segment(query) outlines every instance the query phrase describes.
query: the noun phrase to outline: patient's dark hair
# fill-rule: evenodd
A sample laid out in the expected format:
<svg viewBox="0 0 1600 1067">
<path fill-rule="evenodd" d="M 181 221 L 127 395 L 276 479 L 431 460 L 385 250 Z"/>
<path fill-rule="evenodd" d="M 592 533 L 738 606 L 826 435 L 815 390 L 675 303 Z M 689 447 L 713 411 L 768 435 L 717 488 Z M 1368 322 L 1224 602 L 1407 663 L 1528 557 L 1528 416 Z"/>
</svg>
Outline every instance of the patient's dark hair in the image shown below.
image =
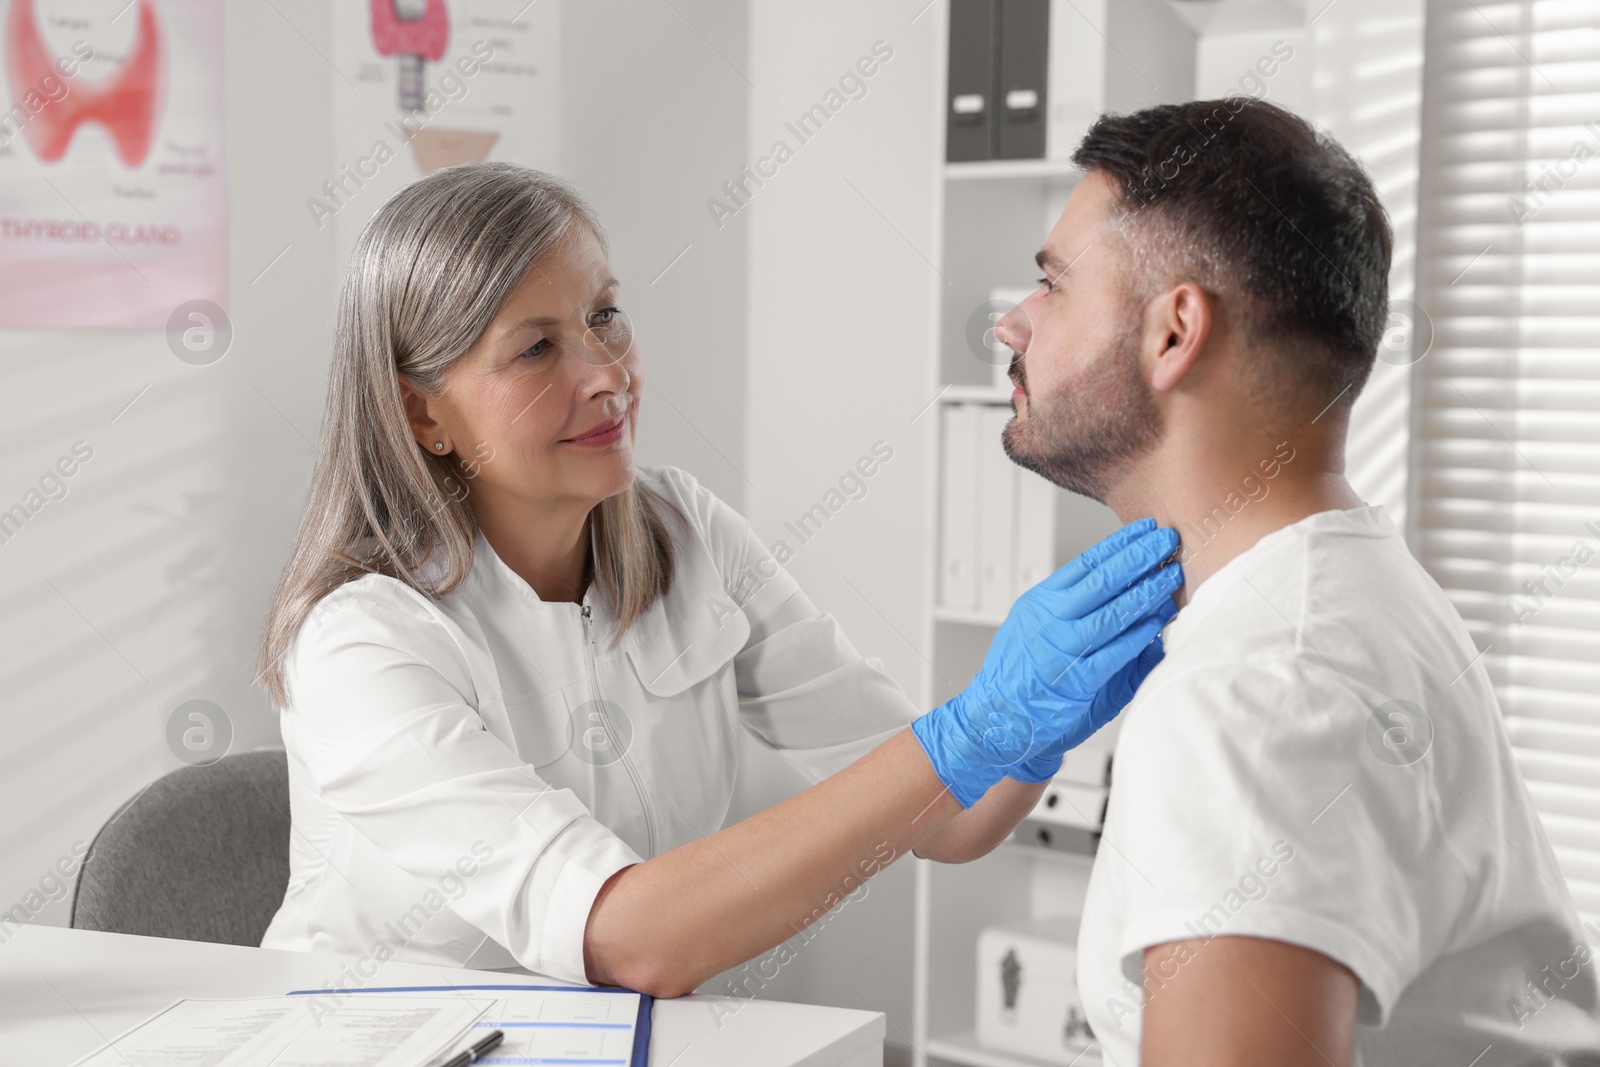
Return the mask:
<svg viewBox="0 0 1600 1067">
<path fill-rule="evenodd" d="M 1258 368 L 1270 400 L 1323 407 L 1338 397 L 1337 409 L 1346 413 L 1369 375 L 1387 320 L 1387 283 L 1393 240 L 1388 218 L 1364 169 L 1338 144 L 1289 111 L 1264 100 L 1236 97 L 1151 107 L 1128 115 L 1104 115 L 1091 127 L 1072 158 L 1077 168 L 1102 171 L 1119 186 L 1123 203 L 1116 224 L 1126 237 L 1134 298 L 1141 303 L 1165 286 L 1192 281 L 1236 310 L 1253 349 L 1272 356 Z"/>
</svg>

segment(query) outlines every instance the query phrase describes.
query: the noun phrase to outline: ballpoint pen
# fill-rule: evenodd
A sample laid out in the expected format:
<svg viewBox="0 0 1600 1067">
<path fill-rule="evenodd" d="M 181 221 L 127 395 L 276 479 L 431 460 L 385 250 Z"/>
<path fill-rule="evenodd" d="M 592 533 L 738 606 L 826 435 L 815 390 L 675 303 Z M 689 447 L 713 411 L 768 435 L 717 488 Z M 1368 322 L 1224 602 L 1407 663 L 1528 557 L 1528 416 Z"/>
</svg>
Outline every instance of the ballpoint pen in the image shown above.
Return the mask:
<svg viewBox="0 0 1600 1067">
<path fill-rule="evenodd" d="M 504 1039 L 504 1032 L 497 1029 L 490 1033 L 483 1039 L 444 1063 L 440 1067 L 467 1067 L 476 1062 L 487 1052 L 499 1044 Z"/>
</svg>

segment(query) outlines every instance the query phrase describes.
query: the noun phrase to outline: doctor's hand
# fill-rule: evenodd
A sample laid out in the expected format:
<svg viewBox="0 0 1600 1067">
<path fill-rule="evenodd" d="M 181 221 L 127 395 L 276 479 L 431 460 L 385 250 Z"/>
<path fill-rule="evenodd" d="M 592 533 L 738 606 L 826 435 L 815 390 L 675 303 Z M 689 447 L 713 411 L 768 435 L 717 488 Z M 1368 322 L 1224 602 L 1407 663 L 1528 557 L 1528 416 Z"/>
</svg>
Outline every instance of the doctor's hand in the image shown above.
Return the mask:
<svg viewBox="0 0 1600 1067">
<path fill-rule="evenodd" d="M 1136 656 L 1124 665 L 1099 689 L 1089 709 L 1090 729 L 1084 733 L 1073 731 L 1044 745 L 1038 753 L 1020 761 L 1008 771 L 1007 777 L 1026 783 L 1036 783 L 1049 780 L 1059 772 L 1065 751 L 1078 745 L 1090 735 L 1114 719 L 1131 700 L 1148 674 L 1164 657 L 1164 646 L 1158 633 Z M 1160 615 L 1162 627 L 1174 616 L 1177 610 L 1169 592 L 1157 591 L 1158 601 L 1154 604 L 1127 604 L 1128 623 L 1151 613 Z M 1114 533 L 1077 557 L 1074 563 L 1091 566 L 1101 563 L 1122 546 Z M 1133 530 L 1137 523 L 1124 528 L 1120 533 Z"/>
<path fill-rule="evenodd" d="M 1164 657 L 1162 638 L 1158 635 L 1101 687 L 1090 708 L 1091 733 L 1106 725 L 1128 704 L 1147 675 Z M 1065 751 L 1081 743 L 1087 737 L 1074 739 L 1072 735 L 1065 735 L 1044 748 L 1039 754 L 1021 761 L 1008 771 L 1007 777 L 1026 783 L 1039 783 L 1053 778 L 1060 771 Z M 1176 611 L 1169 594 L 1166 598 L 1164 625 Z"/>
<path fill-rule="evenodd" d="M 1117 713 L 1141 680 L 1140 657 L 1146 655 L 1144 673 L 1160 658 L 1145 651 L 1176 610 L 1170 597 L 1183 581 L 1178 564 L 1161 564 L 1178 546 L 1177 532 L 1144 518 L 1121 528 L 1018 598 L 998 630 L 979 673 L 962 693 L 913 721 L 911 727 L 938 776 L 964 808 L 969 808 L 1003 777 L 1053 772 L 1065 750 L 1076 746 Z"/>
</svg>

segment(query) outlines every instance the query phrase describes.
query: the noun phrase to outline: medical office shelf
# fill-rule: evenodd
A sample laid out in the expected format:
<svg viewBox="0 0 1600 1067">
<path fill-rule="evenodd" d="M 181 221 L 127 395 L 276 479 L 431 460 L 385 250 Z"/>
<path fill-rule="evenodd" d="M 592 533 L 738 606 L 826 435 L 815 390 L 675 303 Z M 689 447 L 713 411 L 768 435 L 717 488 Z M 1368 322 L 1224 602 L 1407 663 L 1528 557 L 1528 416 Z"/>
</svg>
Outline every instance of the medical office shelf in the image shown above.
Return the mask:
<svg viewBox="0 0 1600 1067">
<path fill-rule="evenodd" d="M 1088 1047 L 1064 1060 L 1046 1060 L 998 1051 L 979 1044 L 974 1031 L 966 1031 L 930 1041 L 926 1050 L 932 1059 L 972 1067 L 1064 1067 L 1098 1067 L 1103 1061 L 1097 1046 Z"/>
<path fill-rule="evenodd" d="M 1099 1067 L 1098 1045 L 1043 1060 L 983 1047 L 975 1037 L 976 939 L 985 927 L 1081 913 L 1097 833 L 1068 838 L 1077 853 L 1032 843 L 1033 824 L 1025 822 L 1011 839 L 980 859 L 964 864 L 943 864 L 913 858 L 915 872 L 912 1067 Z M 1038 283 L 1033 257 L 1081 175 L 1066 159 L 1044 159 L 946 163 L 941 136 L 931 166 L 939 177 L 934 200 L 935 342 L 930 355 L 936 399 L 928 411 L 942 419 L 950 404 L 1010 405 L 1011 387 L 994 383 L 994 369 L 967 348 L 964 325 L 971 313 L 988 299 L 990 288 L 1032 288 Z M 933 593 L 922 646 L 931 649 L 928 691 L 935 705 L 963 689 L 979 665 L 1004 614 L 941 606 L 937 601 L 941 555 L 937 548 L 930 554 L 927 580 Z M 1056 510 L 1055 562 L 1058 566 L 1121 525 L 1108 508 L 1061 491 Z M 931 489 L 927 529 L 939 531 L 942 452 L 937 424 L 926 479 Z M 944 123 L 945 73 L 941 62 L 928 80 L 940 130 Z M 939 54 L 946 55 L 949 0 L 937 0 L 926 17 L 936 17 Z M 1118 724 L 1113 723 L 1090 740 L 1109 749 Z"/>
<path fill-rule="evenodd" d="M 955 403 L 982 403 L 1009 404 L 1012 390 L 992 385 L 963 385 L 949 384 L 937 398 L 941 404 Z"/>
<path fill-rule="evenodd" d="M 1048 914 L 1077 914 L 1092 860 L 1091 856 L 1008 842 L 972 863 L 948 865 L 915 859 L 918 982 L 913 1060 L 918 1067 L 1042 1067 L 1047 1063 L 1100 1064 L 1097 1048 L 1046 1061 L 981 1046 L 975 1038 L 976 948 L 978 934 L 986 926 L 1021 922 Z"/>
<path fill-rule="evenodd" d="M 985 627 L 991 629 L 997 628 L 1003 620 L 1004 616 L 998 616 L 971 609 L 949 607 L 940 605 L 934 608 L 936 621 Z"/>
<path fill-rule="evenodd" d="M 1091 859 L 1088 848 L 1076 853 L 1043 847 L 1024 840 L 1027 822 L 1012 839 L 978 860 L 956 866 L 915 859 L 915 887 L 912 1067 L 1043 1067 L 1070 1062 L 1076 1067 L 1100 1067 L 1097 1045 L 1054 1060 L 1041 1060 L 981 1046 L 975 1035 L 977 933 L 985 927 L 1080 911 Z M 963 312 L 987 299 L 987 286 L 1028 287 L 1033 279 L 1032 256 L 1077 178 L 1077 172 L 1056 160 L 943 165 L 941 271 L 953 281 L 940 295 Z M 930 671 L 936 704 L 966 685 L 1005 614 L 934 605 L 929 622 L 936 669 Z M 940 309 L 940 341 L 934 356 L 942 389 L 933 408 L 941 415 L 949 404 L 1010 405 L 1011 388 L 992 384 L 992 368 L 965 350 L 959 326 L 965 315 L 947 315 L 948 304 Z M 1063 494 L 1058 509 L 1058 563 L 1117 527 L 1114 516 L 1099 505 Z M 1005 250 L 998 252 L 991 242 L 1003 230 Z M 937 528 L 937 500 L 931 528 Z M 935 468 L 932 485 L 942 483 Z M 974 213 L 985 221 L 973 226 Z"/>
<path fill-rule="evenodd" d="M 1044 179 L 1056 181 L 1075 182 L 1082 172 L 1066 161 L 1060 160 L 1028 159 L 948 163 L 944 164 L 944 176 L 947 181 L 991 181 L 1017 179 Z"/>
</svg>

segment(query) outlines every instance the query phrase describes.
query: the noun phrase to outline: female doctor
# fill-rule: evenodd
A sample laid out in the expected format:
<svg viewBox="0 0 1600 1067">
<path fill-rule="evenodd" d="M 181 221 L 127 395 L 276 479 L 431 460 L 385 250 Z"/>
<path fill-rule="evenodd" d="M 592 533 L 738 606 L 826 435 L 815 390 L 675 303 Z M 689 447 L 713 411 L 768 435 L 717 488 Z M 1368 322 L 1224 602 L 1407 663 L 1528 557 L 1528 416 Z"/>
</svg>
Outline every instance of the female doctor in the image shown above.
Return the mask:
<svg viewBox="0 0 1600 1067">
<path fill-rule="evenodd" d="M 964 693 L 925 714 L 809 600 L 738 514 L 678 467 L 635 468 L 644 369 L 594 211 L 560 179 L 507 163 L 453 165 L 414 182 L 386 203 L 359 237 L 341 293 L 321 449 L 306 512 L 263 630 L 258 676 L 281 715 L 292 805 L 291 880 L 262 946 L 532 972 L 672 997 L 785 941 L 902 853 L 959 863 L 987 853 L 1026 815 L 1069 749 L 1115 715 L 1162 653 L 1157 634 L 1174 610 L 1176 534 L 1147 520 L 1129 525 L 1020 597 L 997 634 L 983 666 Z M 725 829 L 742 728 L 789 756 L 815 785 Z"/>
</svg>

